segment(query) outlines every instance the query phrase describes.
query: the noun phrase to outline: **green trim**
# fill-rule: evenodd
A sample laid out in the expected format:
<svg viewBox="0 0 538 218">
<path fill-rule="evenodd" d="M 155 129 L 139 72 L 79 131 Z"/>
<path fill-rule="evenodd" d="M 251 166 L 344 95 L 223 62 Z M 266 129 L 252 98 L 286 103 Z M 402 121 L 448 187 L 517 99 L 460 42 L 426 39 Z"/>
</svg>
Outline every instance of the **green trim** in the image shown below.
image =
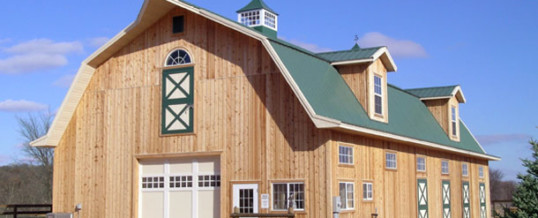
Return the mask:
<svg viewBox="0 0 538 218">
<path fill-rule="evenodd" d="M 428 216 L 428 191 L 427 180 L 425 179 L 417 179 L 417 199 L 418 213 L 418 217 L 421 218 L 427 218 Z M 422 210 L 425 210 L 426 212 L 423 217 L 420 211 Z M 423 200 L 425 201 L 425 204 L 421 204 L 422 199 Z M 421 188 L 421 184 L 424 184 L 424 188 Z"/>
<path fill-rule="evenodd" d="M 487 214 L 486 201 L 487 203 L 486 194 L 487 189 L 486 191 L 485 183 L 479 183 L 479 191 L 480 195 L 479 197 L 480 213 L 480 217 L 482 218 L 486 218 L 487 216 Z M 484 192 L 482 192 L 482 190 L 483 188 Z"/>
<path fill-rule="evenodd" d="M 252 28 L 263 34 L 267 37 L 273 38 L 277 38 L 277 31 L 274 30 L 268 27 L 261 25 L 263 26 L 257 26 Z"/>
<path fill-rule="evenodd" d="M 188 133 L 192 133 L 194 128 L 194 117 L 193 115 L 194 111 L 192 106 L 194 103 L 194 67 L 187 67 L 183 68 L 168 69 L 163 71 L 162 78 L 162 97 L 161 130 L 161 134 L 165 135 L 172 134 Z M 171 75 L 178 73 L 188 73 L 180 81 L 176 83 L 172 79 Z M 174 122 L 178 122 L 182 125 L 187 128 L 183 130 L 168 130 Z M 169 99 L 172 93 L 177 90 L 183 93 L 186 97 L 177 99 Z M 177 113 L 172 110 L 170 106 L 180 104 L 186 104 L 187 106 L 183 108 Z M 189 109 L 189 121 L 187 124 L 184 120 L 180 119 L 180 115 Z M 166 112 L 173 114 L 175 118 L 172 122 L 167 125 L 166 122 Z M 171 82 L 175 86 L 169 94 L 166 93 L 166 88 L 167 80 Z M 180 86 L 188 77 L 189 79 L 189 90 L 185 90 Z"/>
</svg>

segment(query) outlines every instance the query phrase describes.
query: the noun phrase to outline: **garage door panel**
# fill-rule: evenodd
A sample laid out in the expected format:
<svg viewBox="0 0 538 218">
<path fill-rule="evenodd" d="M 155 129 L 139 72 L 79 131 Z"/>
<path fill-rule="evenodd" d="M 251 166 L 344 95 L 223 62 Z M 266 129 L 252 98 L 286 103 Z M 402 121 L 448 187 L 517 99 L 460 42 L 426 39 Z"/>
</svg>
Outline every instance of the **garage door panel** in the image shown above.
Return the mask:
<svg viewBox="0 0 538 218">
<path fill-rule="evenodd" d="M 141 169 L 143 174 L 146 175 L 159 175 L 164 173 L 164 167 L 162 163 L 163 162 L 159 163 L 152 161 L 149 161 L 142 163 L 142 167 Z"/>
<path fill-rule="evenodd" d="M 220 217 L 220 213 L 219 215 L 220 209 L 220 196 L 218 191 L 208 190 L 202 190 L 198 192 L 199 218 L 207 218 Z"/>
<path fill-rule="evenodd" d="M 193 164 L 192 165 L 192 160 L 187 160 L 183 161 L 178 161 L 170 162 L 169 167 L 170 165 L 170 173 L 173 174 L 184 174 L 189 175 L 187 174 L 192 174 Z"/>
<path fill-rule="evenodd" d="M 219 173 L 220 170 L 220 166 L 219 161 L 215 158 L 201 158 L 199 159 L 198 160 L 198 171 L 201 173 Z"/>
<path fill-rule="evenodd" d="M 170 192 L 170 218 L 179 218 L 192 217 L 192 191 L 174 191 Z"/>
<path fill-rule="evenodd" d="M 164 216 L 163 211 L 164 213 L 164 193 L 162 192 L 143 192 L 142 195 L 142 217 L 162 217 Z"/>
</svg>

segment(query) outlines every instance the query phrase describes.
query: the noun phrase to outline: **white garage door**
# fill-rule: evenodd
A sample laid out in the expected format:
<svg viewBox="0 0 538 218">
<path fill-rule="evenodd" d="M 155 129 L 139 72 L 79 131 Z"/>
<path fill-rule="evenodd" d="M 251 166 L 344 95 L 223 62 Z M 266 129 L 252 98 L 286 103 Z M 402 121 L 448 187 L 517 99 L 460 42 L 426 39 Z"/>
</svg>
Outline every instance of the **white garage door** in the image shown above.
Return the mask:
<svg viewBox="0 0 538 218">
<path fill-rule="evenodd" d="M 139 213 L 141 218 L 207 218 L 220 217 L 220 166 L 218 158 L 181 158 L 183 159 L 163 160 L 146 160 L 140 162 L 140 190 Z"/>
</svg>

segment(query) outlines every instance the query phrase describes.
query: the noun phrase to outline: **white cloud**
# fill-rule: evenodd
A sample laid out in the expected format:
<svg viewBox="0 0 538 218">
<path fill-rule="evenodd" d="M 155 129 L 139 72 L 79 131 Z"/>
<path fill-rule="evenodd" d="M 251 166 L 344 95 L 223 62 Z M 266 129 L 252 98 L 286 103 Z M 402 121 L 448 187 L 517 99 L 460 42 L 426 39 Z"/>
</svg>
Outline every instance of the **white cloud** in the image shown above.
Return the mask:
<svg viewBox="0 0 538 218">
<path fill-rule="evenodd" d="M 9 112 L 25 112 L 40 111 L 47 110 L 48 106 L 44 104 L 34 102 L 25 100 L 13 100 L 10 99 L 0 102 L 0 111 Z"/>
<path fill-rule="evenodd" d="M 54 42 L 49 39 L 35 39 L 15 45 L 11 47 L 3 49 L 3 52 L 12 55 L 0 60 L 0 74 L 14 74 L 34 72 L 52 69 L 59 67 L 64 66 L 68 63 L 67 54 L 80 53 L 83 51 L 83 45 L 79 42 Z"/>
<path fill-rule="evenodd" d="M 75 75 L 73 74 L 68 74 L 66 75 L 65 75 L 56 80 L 53 84 L 54 86 L 67 88 L 70 87 L 72 82 L 73 82 Z"/>
<path fill-rule="evenodd" d="M 281 39 L 300 47 L 301 47 L 312 52 L 316 53 L 332 51 L 332 49 L 328 48 L 321 47 L 317 45 L 312 43 L 308 43 L 293 39 L 288 40 L 284 37 L 280 37 Z"/>
<path fill-rule="evenodd" d="M 396 58 L 423 58 L 429 56 L 423 46 L 417 43 L 410 40 L 395 39 L 377 32 L 371 32 L 365 34 L 358 42 L 361 47 L 387 46 L 392 56 Z"/>
<path fill-rule="evenodd" d="M 108 37 L 98 37 L 90 39 L 89 40 L 89 45 L 93 47 L 100 47 L 106 43 L 110 40 Z"/>
<path fill-rule="evenodd" d="M 476 138 L 482 145 L 490 145 L 504 143 L 512 143 L 516 142 L 525 143 L 532 138 L 531 137 L 530 135 L 522 134 L 492 134 L 490 135 L 477 135 Z"/>
<path fill-rule="evenodd" d="M 35 39 L 15 45 L 9 48 L 4 49 L 4 52 L 16 54 L 30 54 L 34 53 L 47 54 L 59 54 L 63 55 L 76 52 L 79 53 L 83 51 L 83 45 L 79 42 L 56 42 L 56 43 L 49 39 Z"/>
<path fill-rule="evenodd" d="M 11 42 L 11 39 L 9 38 L 4 38 L 0 39 L 0 44 L 2 44 L 6 43 Z"/>
</svg>

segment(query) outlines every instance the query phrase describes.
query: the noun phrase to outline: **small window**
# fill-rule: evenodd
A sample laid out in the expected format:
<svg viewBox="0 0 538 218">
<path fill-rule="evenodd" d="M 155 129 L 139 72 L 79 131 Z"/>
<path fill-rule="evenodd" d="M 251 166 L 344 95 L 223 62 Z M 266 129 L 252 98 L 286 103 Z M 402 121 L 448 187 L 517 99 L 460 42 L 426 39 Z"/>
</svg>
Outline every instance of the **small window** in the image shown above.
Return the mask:
<svg viewBox="0 0 538 218">
<path fill-rule="evenodd" d="M 271 28 L 276 29 L 276 16 L 273 14 L 267 11 L 265 11 L 265 25 Z"/>
<path fill-rule="evenodd" d="M 456 107 L 452 106 L 451 109 L 451 124 L 452 136 L 457 137 L 457 118 Z"/>
<path fill-rule="evenodd" d="M 386 155 L 386 168 L 389 169 L 397 169 L 397 160 L 396 153 L 387 152 Z"/>
<path fill-rule="evenodd" d="M 480 178 L 484 178 L 484 170 L 482 166 L 479 166 L 479 176 Z"/>
<path fill-rule="evenodd" d="M 240 19 L 241 23 L 247 26 L 257 26 L 261 24 L 260 13 L 260 11 L 248 11 L 240 14 Z"/>
<path fill-rule="evenodd" d="M 462 166 L 462 175 L 464 176 L 468 176 L 468 165 L 465 163 L 463 163 Z"/>
<path fill-rule="evenodd" d="M 184 30 L 184 16 L 177 16 L 173 17 L 173 32 L 174 34 L 178 33 L 182 33 Z"/>
<path fill-rule="evenodd" d="M 183 65 L 190 64 L 192 63 L 190 55 L 184 50 L 180 49 L 176 50 L 175 50 L 168 55 L 165 65 L 166 67 L 173 66 Z"/>
<path fill-rule="evenodd" d="M 170 188 L 180 188 L 178 189 L 185 188 L 191 188 L 193 184 L 192 176 L 170 176 L 169 178 L 169 182 Z"/>
<path fill-rule="evenodd" d="M 142 177 L 142 189 L 146 190 L 155 189 L 163 189 L 164 187 L 164 177 L 162 176 L 153 176 L 151 177 Z"/>
<path fill-rule="evenodd" d="M 421 172 L 425 172 L 426 170 L 426 165 L 425 158 L 423 157 L 417 157 L 417 171 Z"/>
<path fill-rule="evenodd" d="M 351 147 L 339 145 L 339 163 L 342 164 L 353 164 L 353 148 Z"/>
<path fill-rule="evenodd" d="M 383 115 L 383 105 L 382 100 L 383 102 L 382 89 L 382 78 L 376 75 L 374 75 L 374 108 L 375 114 L 382 115 Z"/>
<path fill-rule="evenodd" d="M 201 187 L 220 187 L 220 175 L 199 175 L 198 178 L 198 186 Z"/>
<path fill-rule="evenodd" d="M 373 199 L 373 184 L 368 182 L 364 182 L 366 183 L 363 183 L 363 200 L 368 201 L 372 201 Z"/>
<path fill-rule="evenodd" d="M 347 210 L 352 209 L 354 209 L 354 183 L 350 182 L 340 182 L 339 185 L 339 192 L 342 204 L 341 205 L 341 209 Z"/>
<path fill-rule="evenodd" d="M 304 183 L 280 183 L 278 184 L 273 184 L 273 210 L 287 210 L 288 206 L 292 206 L 296 210 L 304 210 L 305 203 L 304 194 Z M 292 205 L 288 204 L 289 200 L 292 200 Z"/>
<path fill-rule="evenodd" d="M 449 174 L 449 164 L 447 160 L 442 160 L 442 174 Z"/>
</svg>

